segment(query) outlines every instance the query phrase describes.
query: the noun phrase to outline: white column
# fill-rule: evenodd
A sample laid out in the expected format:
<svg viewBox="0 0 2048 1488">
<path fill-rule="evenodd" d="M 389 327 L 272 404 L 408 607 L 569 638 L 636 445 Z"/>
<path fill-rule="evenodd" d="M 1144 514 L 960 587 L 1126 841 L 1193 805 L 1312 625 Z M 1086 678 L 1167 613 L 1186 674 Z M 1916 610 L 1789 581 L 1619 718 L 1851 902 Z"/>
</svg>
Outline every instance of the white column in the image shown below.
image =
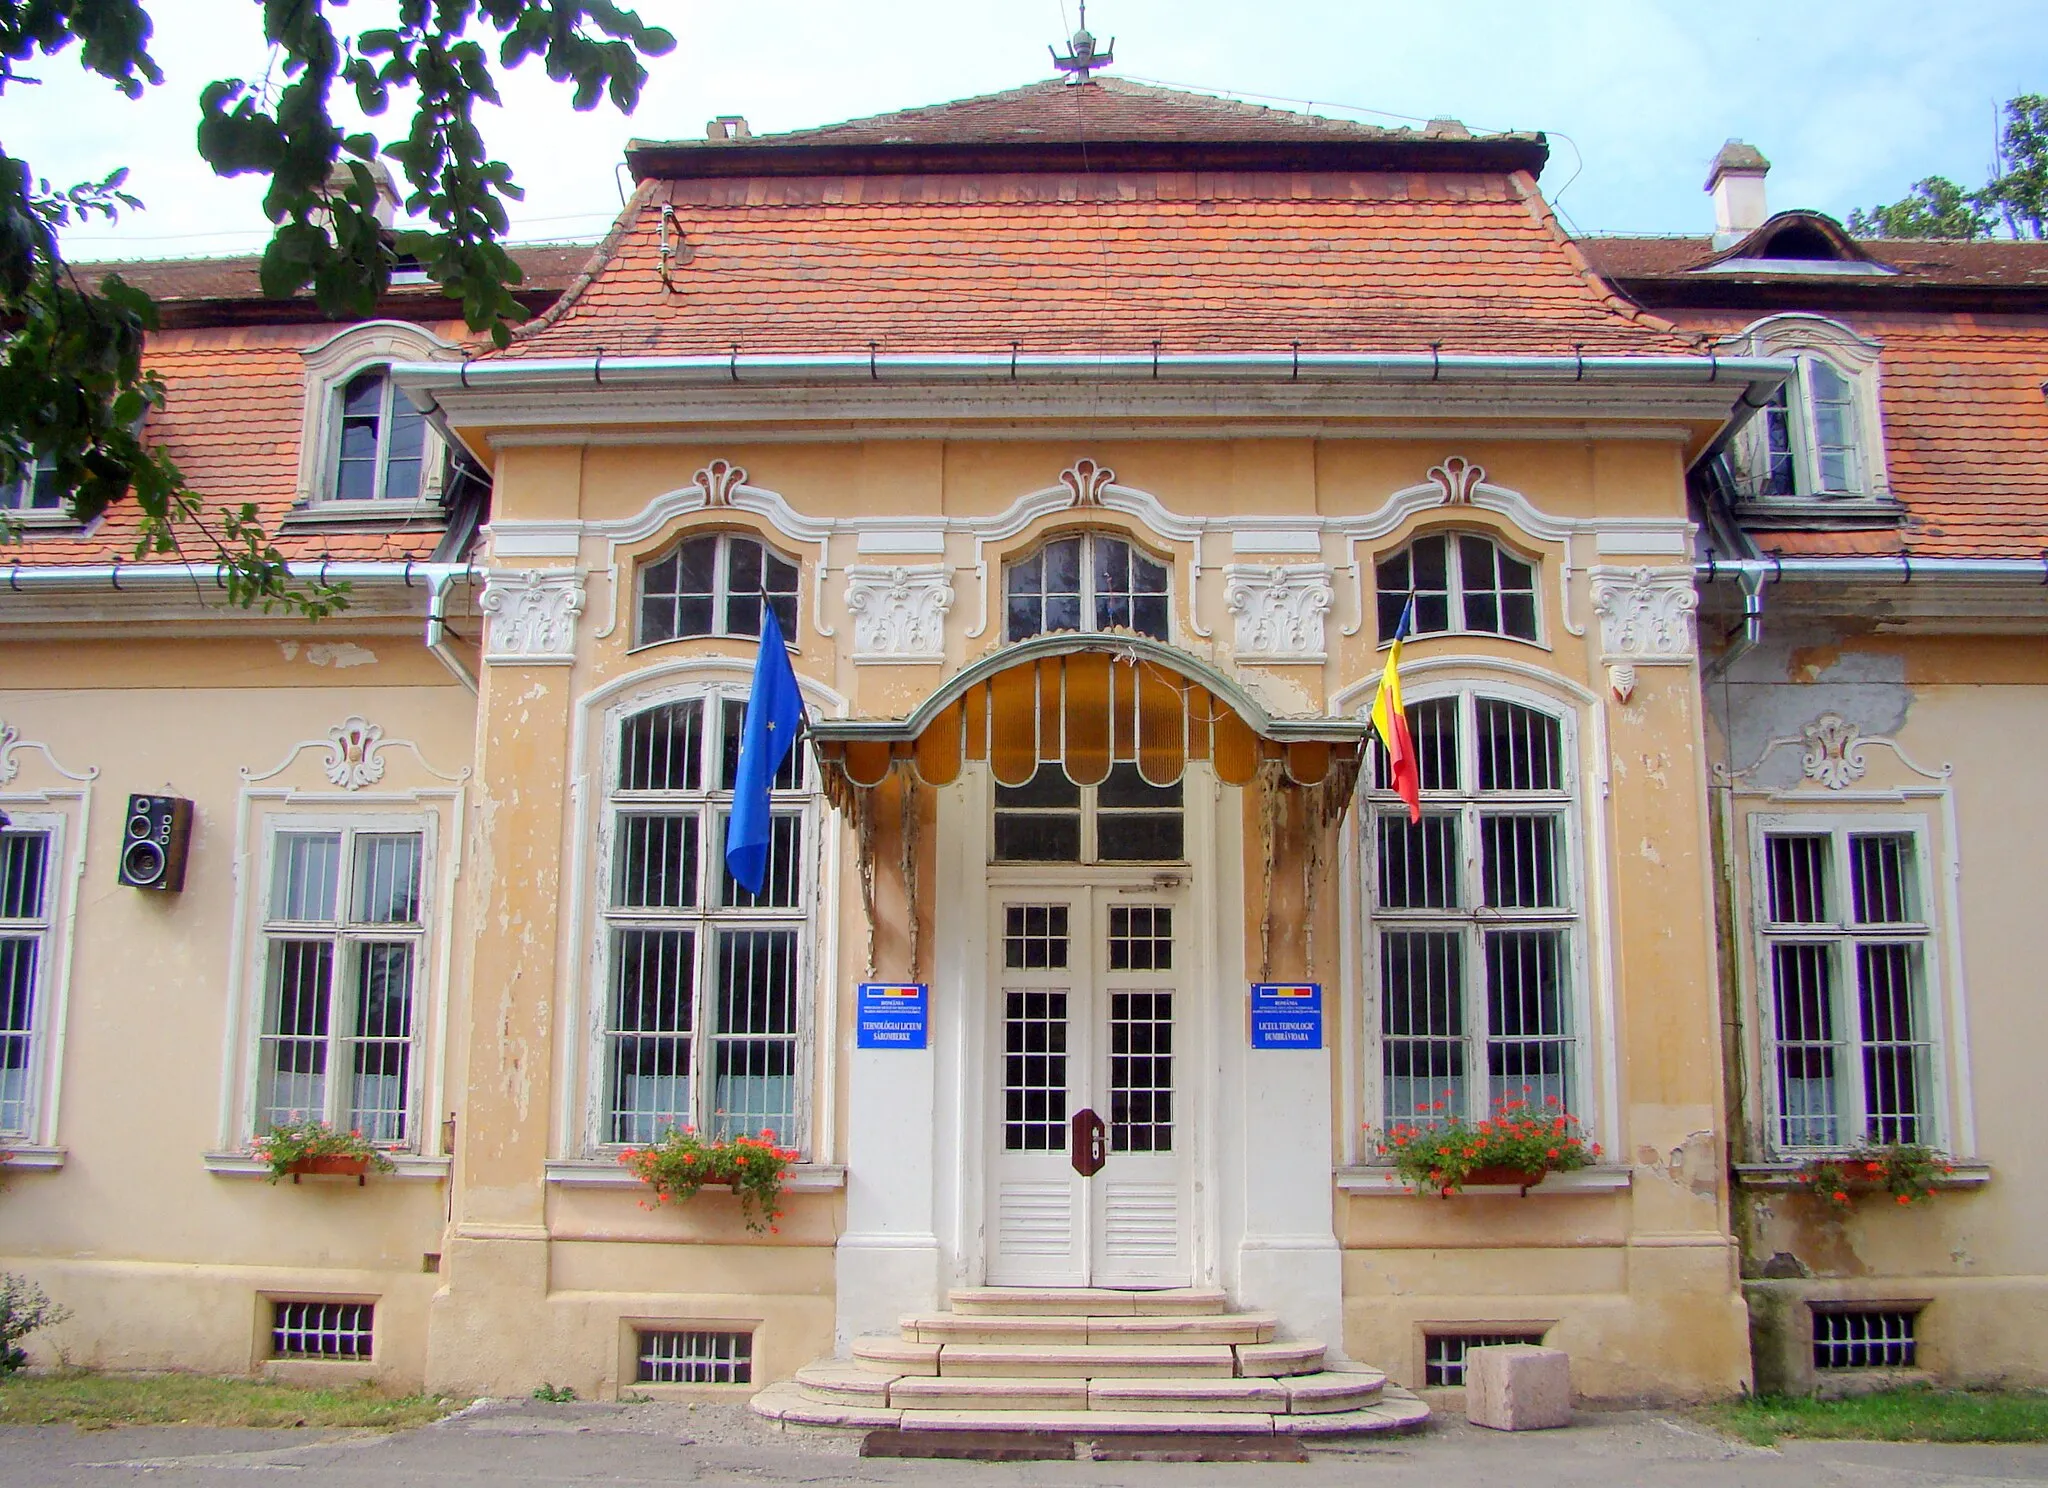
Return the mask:
<svg viewBox="0 0 2048 1488">
<path fill-rule="evenodd" d="M 927 1050 L 853 1050 L 847 1069 L 847 1227 L 836 1247 L 837 1350 L 844 1357 L 855 1338 L 871 1333 L 894 1333 L 903 1313 L 936 1311 L 940 1293 L 940 1250 L 935 1228 L 935 1055 Z"/>
<path fill-rule="evenodd" d="M 1320 1338 L 1335 1357 L 1343 1356 L 1342 1258 L 1334 1230 L 1333 1188 L 1329 1144 L 1333 1118 L 1330 1052 L 1248 1049 L 1244 1007 L 1249 987 L 1235 988 L 1239 1099 L 1225 1106 L 1242 1112 L 1242 1182 L 1244 1229 L 1237 1256 L 1238 1302 L 1248 1308 L 1274 1312 L 1292 1336 Z M 1331 1023 L 1328 986 L 1325 990 L 1326 1041 Z"/>
</svg>

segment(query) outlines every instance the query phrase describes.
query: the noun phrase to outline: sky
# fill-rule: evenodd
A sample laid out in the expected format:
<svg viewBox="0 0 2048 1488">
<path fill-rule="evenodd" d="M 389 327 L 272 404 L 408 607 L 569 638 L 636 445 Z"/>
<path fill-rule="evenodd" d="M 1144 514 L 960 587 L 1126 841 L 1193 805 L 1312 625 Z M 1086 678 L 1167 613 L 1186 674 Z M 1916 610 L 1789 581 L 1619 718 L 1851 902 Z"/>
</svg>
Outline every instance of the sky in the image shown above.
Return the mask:
<svg viewBox="0 0 2048 1488">
<path fill-rule="evenodd" d="M 1542 186 L 1581 232 L 1709 232 L 1712 224 L 1704 173 L 1725 138 L 1746 139 L 1771 159 L 1770 204 L 1836 214 L 1894 199 L 1931 173 L 1976 186 L 1990 173 L 1999 104 L 2020 92 L 2048 92 L 2048 8 L 2039 0 L 1798 0 L 1732 5 L 1621 0 L 1095 0 L 1087 20 L 1103 46 L 1115 37 L 1117 75 L 1389 124 L 1452 116 L 1479 130 L 1543 130 L 1553 150 Z M 1046 48 L 1074 27 L 1074 0 L 644 0 L 640 14 L 676 33 L 677 49 L 656 60 L 636 114 L 572 112 L 567 92 L 529 66 L 504 85 L 504 107 L 480 112 L 489 143 L 527 192 L 512 208 L 515 241 L 595 238 L 620 206 L 626 139 L 700 137 L 710 116 L 740 113 L 762 134 L 1009 88 L 1052 75 Z M 259 251 L 266 237 L 258 178 L 216 179 L 193 151 L 198 92 L 213 78 L 261 76 L 266 64 L 258 0 L 148 0 L 166 83 L 134 103 L 79 68 L 75 51 L 24 68 L 41 83 L 0 94 L 0 141 L 58 185 L 125 168 L 146 209 L 112 228 L 97 222 L 68 232 L 64 248 L 73 259 L 206 256 Z M 390 0 L 362 0 L 332 12 L 341 26 L 378 25 Z M 403 132 L 396 104 L 380 133 Z"/>
</svg>

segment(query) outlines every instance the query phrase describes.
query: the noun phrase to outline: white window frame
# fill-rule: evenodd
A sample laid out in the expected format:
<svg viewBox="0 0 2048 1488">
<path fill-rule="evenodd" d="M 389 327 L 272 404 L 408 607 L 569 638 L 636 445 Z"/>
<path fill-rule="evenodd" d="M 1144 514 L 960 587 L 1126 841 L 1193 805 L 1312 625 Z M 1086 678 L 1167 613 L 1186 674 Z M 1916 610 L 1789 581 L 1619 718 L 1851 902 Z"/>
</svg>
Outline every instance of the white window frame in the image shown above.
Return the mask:
<svg viewBox="0 0 2048 1488">
<path fill-rule="evenodd" d="M 26 470 L 13 481 L 0 485 L 0 523 L 22 527 L 71 526 L 76 524 L 70 514 L 65 494 L 55 483 L 55 461 L 45 455 L 36 459 L 32 469 Z M 50 478 L 49 491 L 57 498 L 54 505 L 32 505 L 36 487 L 46 476 Z"/>
<path fill-rule="evenodd" d="M 798 933 L 794 977 L 793 1132 L 776 1128 L 776 1143 L 808 1157 L 822 1118 L 814 1106 L 815 1023 L 822 916 L 834 912 L 822 901 L 824 823 L 816 762 L 806 750 L 800 789 L 771 791 L 771 812 L 800 820 L 797 905 L 770 909 L 715 904 L 724 883 L 720 823 L 730 810 L 731 789 L 715 788 L 722 750 L 722 713 L 727 701 L 743 704 L 750 692 L 748 680 L 687 683 L 637 696 L 601 714 L 602 795 L 598 813 L 593 936 L 587 985 L 584 1147 L 586 1156 L 610 1155 L 647 1138 L 612 1139 L 613 1095 L 611 1080 L 611 1002 L 618 968 L 615 929 L 639 926 L 694 930 L 696 938 L 690 1041 L 690 1111 L 681 1122 L 709 1135 L 714 1129 L 709 1101 L 715 1088 L 710 1052 L 718 1040 L 713 1013 L 718 928 L 737 925 L 788 926 Z M 698 815 L 698 904 L 669 911 L 614 906 L 618 861 L 619 820 L 640 808 L 661 808 Z M 703 708 L 700 785 L 694 790 L 628 793 L 621 788 L 622 733 L 628 719 L 656 708 L 695 701 Z"/>
<path fill-rule="evenodd" d="M 48 1140 L 56 1065 L 53 1047 L 68 960 L 73 897 L 70 891 L 75 877 L 67 850 L 68 819 L 65 813 L 27 810 L 9 805 L 6 811 L 11 823 L 4 836 L 42 835 L 46 838 L 40 913 L 33 917 L 0 919 L 0 936 L 36 942 L 36 966 L 30 991 L 23 1121 L 13 1126 L 0 1125 L 0 1146 L 41 1145 Z"/>
<path fill-rule="evenodd" d="M 429 1058 L 440 1057 L 427 1038 L 430 1030 L 438 1030 L 442 996 L 444 906 L 439 905 L 440 874 L 437 812 L 276 812 L 262 816 L 256 882 L 251 886 L 246 1067 L 239 1135 L 245 1141 L 264 1130 L 265 1047 L 269 1008 L 270 947 L 274 939 L 310 940 L 331 934 L 337 950 L 329 993 L 324 1109 L 305 1113 L 346 1129 L 349 1099 L 343 1056 L 349 1045 L 343 1011 L 350 994 L 345 947 L 355 939 L 406 939 L 415 945 L 407 1072 L 405 1141 L 377 1144 L 394 1153 L 422 1154 L 434 1146 L 425 1129 L 432 1118 L 425 1105 Z M 419 834 L 422 838 L 419 871 L 420 917 L 418 927 L 353 928 L 348 921 L 355 836 L 378 834 Z M 272 904 L 279 838 L 287 834 L 340 833 L 344 843 L 337 881 L 337 918 L 332 924 L 284 921 L 273 915 Z"/>
<path fill-rule="evenodd" d="M 1774 406 L 1758 410 L 1736 440 L 1739 499 L 1745 507 L 1805 506 L 1816 510 L 1865 508 L 1891 501 L 1882 430 L 1880 394 L 1880 345 L 1834 321 L 1812 314 L 1790 314 L 1763 319 L 1720 344 L 1740 354 L 1793 359 L 1797 369 L 1785 386 L 1784 413 L 1793 465 L 1793 493 L 1760 494 L 1769 463 L 1769 426 Z M 1856 474 L 1853 489 L 1830 491 L 1821 478 L 1813 367 L 1823 362 L 1847 384 L 1852 441 L 1849 447 Z"/>
<path fill-rule="evenodd" d="M 1749 818 L 1752 961 L 1759 1032 L 1758 1076 L 1766 1146 L 1771 1153 L 1801 1157 L 1852 1150 L 1867 1144 L 1868 1097 L 1863 1059 L 1864 1041 L 1857 1009 L 1853 949 L 1859 941 L 1915 944 L 1918 949 L 1914 1012 L 1925 1032 L 1924 1088 L 1918 1098 L 1919 1144 L 1950 1151 L 1947 1024 L 1941 979 L 1945 953 L 1933 861 L 1936 839 L 1928 818 L 1918 814 L 1817 812 L 1752 813 Z M 1783 1140 L 1785 1118 L 1778 1079 L 1780 1036 L 1771 951 L 1774 944 L 1822 942 L 1834 947 L 1833 1016 L 1837 1056 L 1835 1120 L 1838 1140 L 1831 1143 L 1796 1143 Z M 1911 922 L 1859 925 L 1851 920 L 1848 840 L 1851 835 L 1909 836 L 1914 843 L 1914 891 L 1921 918 Z M 1772 922 L 1767 839 L 1786 836 L 1828 836 L 1832 919 L 1824 923 Z"/>
<path fill-rule="evenodd" d="M 1438 528 L 1412 533 L 1404 544 L 1372 557 L 1374 614 L 1377 625 L 1379 613 L 1378 569 L 1381 563 L 1405 554 L 1409 556 L 1411 583 L 1413 578 L 1413 549 L 1418 542 L 1439 537 L 1461 541 L 1468 538 L 1482 540 L 1494 550 L 1496 577 L 1500 554 L 1527 565 L 1531 571 L 1529 594 L 1534 615 L 1533 636 L 1514 635 L 1504 629 L 1477 629 L 1466 626 L 1464 615 L 1465 590 L 1462 565 L 1453 545 L 1447 541 L 1445 595 L 1448 627 L 1440 630 L 1411 629 L 1410 636 L 1483 635 L 1519 644 L 1547 648 L 1544 607 L 1542 603 L 1543 565 L 1539 557 L 1518 550 L 1491 532 L 1473 528 Z M 1392 644 L 1392 630 L 1381 626 L 1377 648 L 1384 650 Z M 1506 591 L 1496 588 L 1492 591 L 1497 597 Z"/>
<path fill-rule="evenodd" d="M 1174 588 L 1175 566 L 1172 556 L 1155 551 L 1128 532 L 1117 528 L 1070 528 L 1045 533 L 1035 544 L 1004 559 L 1001 569 L 1002 644 L 1011 644 L 1045 634 L 1092 634 L 1104 631 L 1097 613 L 1094 558 L 1096 542 L 1106 540 L 1122 544 L 1138 556 L 1165 570 L 1165 587 L 1161 594 L 1166 614 L 1166 636 L 1156 638 L 1171 642 L 1175 637 Z M 1081 624 L 1074 632 L 1041 629 L 1022 637 L 1012 637 L 1009 632 L 1010 576 L 1014 569 L 1039 555 L 1055 543 L 1077 539 L 1082 543 L 1079 572 Z"/>
<path fill-rule="evenodd" d="M 328 425 L 329 446 L 324 457 L 323 489 L 317 504 L 323 507 L 362 510 L 408 510 L 436 504 L 429 496 L 441 489 L 445 453 L 429 423 L 421 416 L 420 474 L 416 496 L 396 499 L 385 495 L 392 457 L 391 443 L 396 417 L 403 411 L 400 406 L 405 397 L 390 374 L 390 364 L 371 364 L 359 368 L 333 390 L 334 406 Z M 337 494 L 346 424 L 345 401 L 347 388 L 364 375 L 376 375 L 380 381 L 371 497 L 346 499 Z"/>
<path fill-rule="evenodd" d="M 1414 1116 L 1387 1114 L 1381 930 L 1387 928 L 1453 928 L 1462 931 L 1466 1110 L 1454 1113 L 1472 1122 L 1491 1116 L 1484 931 L 1495 927 L 1561 928 L 1566 983 L 1561 1003 L 1568 1017 L 1565 1075 L 1571 1114 L 1588 1135 L 1606 1130 L 1595 1060 L 1607 1037 L 1592 1015 L 1595 970 L 1588 941 L 1587 806 L 1579 753 L 1579 711 L 1573 706 L 1523 687 L 1477 679 L 1413 688 L 1407 706 L 1458 698 L 1460 780 L 1471 784 L 1455 792 L 1424 791 L 1423 811 L 1454 809 L 1460 820 L 1459 880 L 1464 907 L 1456 910 L 1382 909 L 1379 904 L 1377 821 L 1382 814 L 1407 811 L 1397 795 L 1373 786 L 1375 762 L 1369 759 L 1359 792 L 1365 805 L 1352 829 L 1361 909 L 1359 943 L 1362 1054 L 1359 1085 L 1365 1126 L 1377 1130 Z M 1483 807 L 1512 812 L 1527 806 L 1556 817 L 1563 837 L 1556 861 L 1561 907 L 1537 910 L 1485 910 L 1478 819 Z M 1562 790 L 1546 792 L 1479 792 L 1477 785 L 1477 698 L 1530 708 L 1558 723 Z M 1368 1148 L 1361 1154 L 1369 1161 L 1385 1161 Z"/>
<path fill-rule="evenodd" d="M 424 429 L 420 491 L 416 500 L 340 500 L 334 495 L 341 437 L 343 391 L 358 374 L 404 362 L 457 360 L 462 356 L 461 348 L 414 324 L 395 321 L 373 321 L 355 325 L 302 351 L 306 382 L 295 505 L 285 520 L 290 525 L 317 524 L 323 521 L 416 521 L 443 516 L 442 495 L 452 453 L 430 422 Z M 404 396 L 387 376 L 383 415 L 380 420 L 378 490 L 382 490 L 384 441 L 388 435 L 390 400 Z"/>
<path fill-rule="evenodd" d="M 722 528 L 701 528 L 682 532 L 664 546 L 635 562 L 632 592 L 632 650 L 639 650 L 686 640 L 714 638 L 758 639 L 758 631 L 741 635 L 726 629 L 729 601 L 734 592 L 731 586 L 732 553 L 735 542 L 749 542 L 763 551 L 763 574 L 770 556 L 796 570 L 795 586 L 791 593 L 793 623 L 785 628 L 784 640 L 790 650 L 800 652 L 800 625 L 803 618 L 802 590 L 803 566 L 802 559 L 778 548 L 753 531 Z M 643 603 L 647 576 L 654 567 L 679 554 L 683 545 L 708 538 L 717 539 L 711 597 L 712 625 L 709 629 L 649 638 L 645 633 Z"/>
</svg>

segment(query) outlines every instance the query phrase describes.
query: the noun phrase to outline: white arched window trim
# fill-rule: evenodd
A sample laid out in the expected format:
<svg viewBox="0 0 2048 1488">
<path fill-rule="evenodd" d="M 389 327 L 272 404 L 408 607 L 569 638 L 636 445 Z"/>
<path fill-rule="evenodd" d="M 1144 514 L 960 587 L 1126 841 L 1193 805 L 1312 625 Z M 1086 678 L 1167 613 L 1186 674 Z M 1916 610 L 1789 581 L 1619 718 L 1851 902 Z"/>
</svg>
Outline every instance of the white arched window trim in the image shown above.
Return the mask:
<svg viewBox="0 0 2048 1488">
<path fill-rule="evenodd" d="M 331 496 L 340 444 L 342 395 L 349 382 L 361 372 L 394 363 L 458 359 L 461 349 L 420 326 L 398 321 L 375 321 L 353 326 L 301 352 L 306 380 L 295 503 L 289 520 L 296 523 L 326 519 L 382 519 L 390 522 L 440 514 L 448 449 L 430 424 L 425 430 L 420 491 L 417 501 L 336 501 Z"/>
<path fill-rule="evenodd" d="M 1772 458 L 1773 416 L 1767 409 L 1752 417 L 1735 442 L 1744 501 L 1769 506 L 1813 504 L 1833 508 L 1891 503 L 1892 498 L 1885 455 L 1881 409 L 1880 344 L 1831 319 L 1808 313 L 1791 313 L 1763 318 L 1720 344 L 1738 354 L 1791 359 L 1798 365 L 1785 390 L 1783 455 L 1789 456 L 1792 493 L 1764 493 Z M 1846 384 L 1846 410 L 1853 423 L 1847 446 L 1849 462 L 1855 467 L 1846 481 L 1828 479 L 1823 437 L 1829 372 Z"/>
<path fill-rule="evenodd" d="M 1542 599 L 1543 559 L 1539 554 L 1523 549 L 1491 529 L 1469 526 L 1437 526 L 1411 532 L 1399 545 L 1372 556 L 1374 608 L 1380 650 L 1391 644 L 1398 611 L 1392 621 L 1386 618 L 1378 581 L 1380 565 L 1405 556 L 1409 561 L 1410 584 L 1414 586 L 1414 550 L 1419 543 L 1434 538 L 1446 539 L 1445 586 L 1442 592 L 1448 624 L 1427 629 L 1420 602 L 1412 636 L 1485 635 L 1549 650 Z M 1460 543 L 1467 537 L 1485 543 L 1492 553 L 1492 588 L 1471 587 L 1474 595 L 1492 595 L 1495 625 L 1467 624 L 1467 591 Z M 1510 597 L 1527 596 L 1530 634 L 1518 634 L 1508 629 Z M 1526 588 L 1512 583 L 1513 575 L 1500 560 L 1505 559 L 1530 570 Z"/>
<path fill-rule="evenodd" d="M 1616 1028 L 1610 951 L 1599 929 L 1608 921 L 1610 893 L 1606 875 L 1607 839 L 1602 803 L 1607 790 L 1605 716 L 1595 695 L 1533 666 L 1504 659 L 1492 661 L 1445 657 L 1404 665 L 1404 701 L 1411 706 L 1452 696 L 1482 696 L 1529 707 L 1558 720 L 1567 798 L 1564 862 L 1571 886 L 1568 946 L 1572 969 L 1570 1003 L 1577 1039 L 1573 1067 L 1579 1119 L 1587 1134 L 1613 1152 L 1619 1137 Z M 1371 915 L 1374 810 L 1386 797 L 1370 788 L 1370 776 L 1359 791 L 1362 805 L 1341 843 L 1344 995 L 1358 1033 L 1345 1045 L 1344 1058 L 1357 1066 L 1344 1082 L 1356 1164 L 1376 1162 L 1370 1133 L 1384 1125 L 1383 1037 L 1378 934 Z M 1345 690 L 1333 704 L 1363 716 L 1370 706 L 1376 683 L 1366 682 Z"/>
<path fill-rule="evenodd" d="M 1029 544 L 1004 556 L 1001 565 L 1001 635 L 1006 643 L 1035 635 L 1070 631 L 1091 633 L 1120 627 L 1111 610 L 1122 604 L 1135 618 L 1137 603 L 1159 598 L 1164 622 L 1156 639 L 1172 641 L 1177 627 L 1174 612 L 1174 556 L 1158 550 L 1134 533 L 1118 526 L 1067 525 L 1040 532 Z M 1054 597 L 1075 599 L 1079 622 L 1072 626 L 1043 623 L 1019 636 L 1011 633 L 1010 616 L 1013 576 L 1023 576 L 1028 565 L 1039 560 L 1056 544 L 1078 540 L 1081 545 L 1077 594 L 1051 590 L 1042 574 L 1035 594 L 1043 606 L 1041 616 L 1050 613 Z M 1097 544 L 1116 543 L 1128 550 L 1127 573 L 1131 590 L 1098 590 L 1095 555 Z M 1139 563 L 1163 570 L 1162 589 L 1137 591 Z"/>
</svg>

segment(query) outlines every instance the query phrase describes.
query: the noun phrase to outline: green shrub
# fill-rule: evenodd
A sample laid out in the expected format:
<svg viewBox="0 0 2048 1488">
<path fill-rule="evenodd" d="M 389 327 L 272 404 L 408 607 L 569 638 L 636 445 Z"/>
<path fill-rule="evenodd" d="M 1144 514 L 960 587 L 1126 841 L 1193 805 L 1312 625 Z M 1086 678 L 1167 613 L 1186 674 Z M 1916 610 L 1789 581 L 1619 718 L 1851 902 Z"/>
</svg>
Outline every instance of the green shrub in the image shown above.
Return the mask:
<svg viewBox="0 0 2048 1488">
<path fill-rule="evenodd" d="M 71 1314 L 69 1309 L 53 1302 L 39 1286 L 23 1277 L 10 1273 L 0 1273 L 0 1378 L 13 1373 L 27 1364 L 27 1352 L 19 1346 L 21 1340 L 42 1329 L 65 1321 Z"/>
</svg>

